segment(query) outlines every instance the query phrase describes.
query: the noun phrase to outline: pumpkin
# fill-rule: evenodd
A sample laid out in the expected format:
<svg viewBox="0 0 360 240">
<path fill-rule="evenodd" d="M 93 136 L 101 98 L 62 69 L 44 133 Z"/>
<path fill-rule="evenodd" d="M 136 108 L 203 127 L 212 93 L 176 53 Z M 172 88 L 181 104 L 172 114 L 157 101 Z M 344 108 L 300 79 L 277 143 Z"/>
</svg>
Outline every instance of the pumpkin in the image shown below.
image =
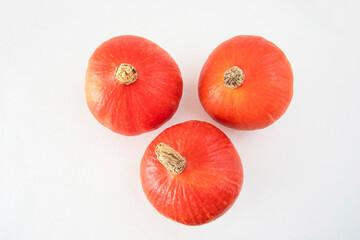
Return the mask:
<svg viewBox="0 0 360 240">
<path fill-rule="evenodd" d="M 227 136 L 220 130 L 211 124 L 200 121 L 189 121 L 172 126 L 165 130 L 154 139 L 147 148 L 142 158 L 140 170 L 142 187 L 147 198 L 156 210 L 168 218 L 186 225 L 198 225 L 210 222 L 221 216 L 232 206 L 239 194 L 243 181 L 243 170 L 240 158 L 235 148 Z"/>
<path fill-rule="evenodd" d="M 115 132 L 125 135 L 136 135 L 153 130 L 159 127 L 173 116 L 178 107 L 182 94 L 183 83 L 179 68 L 171 56 L 164 50 L 154 43 L 142 37 L 126 35 L 115 37 L 101 44 L 92 55 L 89 61 L 86 75 L 85 88 L 87 104 L 91 112 L 100 123 Z"/>
<path fill-rule="evenodd" d="M 199 79 L 198 91 L 201 104 L 209 115 L 218 122 L 229 127 L 241 130 L 251 130 L 264 128 L 272 124 L 284 114 L 290 103 L 293 93 L 293 75 L 291 65 L 283 52 L 273 43 L 259 36 L 244 36 L 234 37 L 220 44 L 210 55 L 203 66 Z"/>
</svg>

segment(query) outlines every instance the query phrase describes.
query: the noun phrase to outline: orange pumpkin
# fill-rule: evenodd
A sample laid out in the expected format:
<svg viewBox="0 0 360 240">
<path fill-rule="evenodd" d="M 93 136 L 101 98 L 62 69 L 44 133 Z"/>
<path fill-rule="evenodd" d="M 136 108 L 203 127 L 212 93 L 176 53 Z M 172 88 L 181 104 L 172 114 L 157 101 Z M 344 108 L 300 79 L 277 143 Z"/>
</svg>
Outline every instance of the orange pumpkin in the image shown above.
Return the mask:
<svg viewBox="0 0 360 240">
<path fill-rule="evenodd" d="M 288 107 L 292 98 L 293 92 L 293 75 L 290 63 L 283 52 L 273 43 L 261 37 L 255 36 L 236 36 L 220 44 L 210 55 L 204 65 L 200 74 L 198 90 L 200 100 L 202 105 L 208 114 L 218 122 L 232 128 L 243 130 L 249 130 L 265 128 L 273 123 L 283 115 Z"/>
<path fill-rule="evenodd" d="M 127 35 L 112 38 L 105 42 L 98 47 L 90 58 L 87 69 L 85 87 L 87 103 L 90 110 L 96 119 L 103 125 L 115 132 L 125 135 L 136 135 L 151 131 L 159 127 L 173 116 L 178 107 L 182 94 L 183 83 L 179 68 L 173 58 L 163 49 L 154 43 L 142 37 Z"/>
<path fill-rule="evenodd" d="M 153 140 L 147 148 L 142 159 L 140 169 L 143 191 L 153 206 L 163 215 L 175 221 L 188 225 L 200 225 L 214 220 L 222 215 L 232 206 L 240 192 L 243 181 L 243 170 L 240 158 L 234 146 L 226 135 L 220 130 L 209 123 L 198 121 L 188 121 L 171 127 L 165 130 Z"/>
</svg>

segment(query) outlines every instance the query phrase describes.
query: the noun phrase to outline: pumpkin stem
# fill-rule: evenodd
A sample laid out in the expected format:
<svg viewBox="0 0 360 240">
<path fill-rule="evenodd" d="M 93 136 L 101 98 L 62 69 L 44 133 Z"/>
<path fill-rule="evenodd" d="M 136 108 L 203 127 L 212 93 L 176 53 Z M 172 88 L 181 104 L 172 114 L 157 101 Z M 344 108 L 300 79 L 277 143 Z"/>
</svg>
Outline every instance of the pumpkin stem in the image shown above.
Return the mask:
<svg viewBox="0 0 360 240">
<path fill-rule="evenodd" d="M 245 75 L 244 74 L 242 70 L 238 67 L 237 66 L 233 66 L 224 73 L 224 77 L 223 80 L 225 85 L 229 88 L 234 89 L 241 86 L 243 84 Z"/>
<path fill-rule="evenodd" d="M 165 167 L 168 170 L 172 173 L 176 175 L 180 173 L 184 170 L 186 163 L 186 159 L 178 152 L 171 147 L 167 145 L 164 143 L 160 143 L 155 147 L 155 152 L 157 156 L 157 158 Z"/>
<path fill-rule="evenodd" d="M 116 67 L 114 74 L 116 79 L 121 83 L 127 85 L 128 85 L 136 81 L 137 77 L 137 73 L 135 67 L 132 66 L 132 65 L 124 63 L 123 62 L 120 66 Z"/>
</svg>

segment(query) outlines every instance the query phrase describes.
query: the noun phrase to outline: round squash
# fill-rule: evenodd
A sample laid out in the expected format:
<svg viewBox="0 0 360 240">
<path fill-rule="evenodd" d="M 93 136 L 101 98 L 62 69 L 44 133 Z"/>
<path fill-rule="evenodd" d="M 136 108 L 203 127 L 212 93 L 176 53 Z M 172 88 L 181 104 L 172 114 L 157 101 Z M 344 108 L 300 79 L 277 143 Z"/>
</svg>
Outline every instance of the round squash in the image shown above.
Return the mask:
<svg viewBox="0 0 360 240">
<path fill-rule="evenodd" d="M 183 84 L 179 68 L 171 56 L 164 50 L 153 42 L 141 37 L 127 35 L 115 37 L 105 42 L 98 47 L 92 55 L 89 61 L 86 76 L 85 88 L 87 104 L 94 117 L 103 125 L 115 132 L 125 135 L 136 135 L 150 131 L 159 127 L 173 116 L 178 107 L 182 94 Z"/>
<path fill-rule="evenodd" d="M 188 121 L 171 127 L 165 130 L 153 140 L 147 148 L 141 162 L 141 181 L 144 193 L 155 209 L 168 218 L 186 225 L 198 225 L 210 222 L 221 216 L 232 206 L 239 194 L 243 183 L 243 170 L 240 158 L 235 148 L 227 136 L 220 130 L 209 123 L 198 121 Z"/>
<path fill-rule="evenodd" d="M 283 52 L 273 43 L 261 37 L 255 36 L 236 36 L 220 44 L 210 55 L 203 66 L 199 80 L 198 91 L 201 104 L 209 115 L 218 122 L 229 127 L 241 130 L 251 130 L 264 128 L 272 124 L 284 114 L 290 103 L 293 93 L 293 75 L 291 65 Z"/>
</svg>

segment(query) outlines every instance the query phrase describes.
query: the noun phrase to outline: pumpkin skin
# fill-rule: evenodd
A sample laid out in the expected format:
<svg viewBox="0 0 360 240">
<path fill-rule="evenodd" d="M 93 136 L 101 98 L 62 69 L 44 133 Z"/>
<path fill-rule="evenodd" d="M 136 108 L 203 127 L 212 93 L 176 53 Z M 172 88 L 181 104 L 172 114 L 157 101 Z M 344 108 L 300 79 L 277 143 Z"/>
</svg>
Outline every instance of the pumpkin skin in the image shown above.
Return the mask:
<svg viewBox="0 0 360 240">
<path fill-rule="evenodd" d="M 245 36 L 236 36 L 220 44 L 210 55 L 203 66 L 199 79 L 198 91 L 200 100 L 202 105 L 206 111 L 213 119 L 222 124 L 229 127 L 241 130 L 251 130 L 264 128 L 272 124 L 284 114 L 290 103 L 293 93 L 293 75 L 291 66 L 284 53 L 273 43 L 261 37 L 243 35 Z M 244 77 L 242 85 L 234 89 L 227 87 L 224 83 L 224 73 L 235 65 L 243 71 Z"/>
<path fill-rule="evenodd" d="M 240 158 L 235 148 L 227 136 L 220 130 L 214 126 L 208 123 L 200 121 L 188 121 L 173 126 L 165 130 L 154 139 L 147 148 L 141 162 L 141 181 L 144 193 L 156 210 L 168 218 L 186 225 L 200 225 L 214 220 L 224 214 L 233 204 L 238 196 L 242 186 L 243 180 L 243 170 Z M 157 156 L 154 152 L 157 145 L 162 142 L 170 146 L 186 158 L 186 164 L 184 170 L 180 173 L 175 175 L 164 167 L 157 158 Z"/>
<path fill-rule="evenodd" d="M 136 135 L 153 130 L 159 127 L 173 116 L 178 107 L 182 94 L 183 84 L 179 68 L 171 56 L 164 50 L 154 43 L 144 38 L 135 36 L 126 35 L 112 38 L 99 46 L 92 55 L 89 61 L 86 75 L 85 88 L 87 104 L 94 117 L 103 125 L 115 132 L 125 135 Z M 115 72 L 120 64 L 129 64 L 136 69 L 137 76 L 136 81 L 128 85 L 120 83 L 115 76 Z"/>
</svg>

